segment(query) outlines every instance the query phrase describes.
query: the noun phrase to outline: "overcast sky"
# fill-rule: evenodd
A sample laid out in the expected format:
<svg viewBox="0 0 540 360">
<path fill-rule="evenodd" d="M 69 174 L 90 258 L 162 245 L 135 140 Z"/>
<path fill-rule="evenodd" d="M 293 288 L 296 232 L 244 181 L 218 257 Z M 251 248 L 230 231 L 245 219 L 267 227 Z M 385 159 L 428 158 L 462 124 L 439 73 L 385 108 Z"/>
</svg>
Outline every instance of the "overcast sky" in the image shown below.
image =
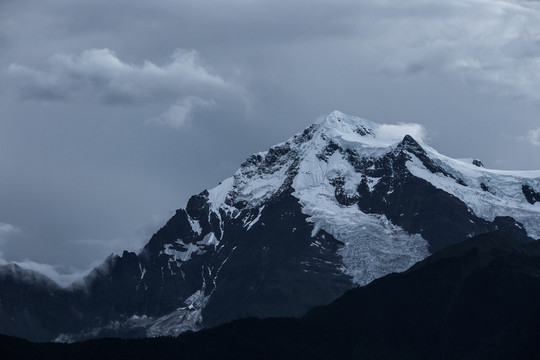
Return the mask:
<svg viewBox="0 0 540 360">
<path fill-rule="evenodd" d="M 55 272 L 81 271 L 102 261 L 109 253 L 139 249 L 176 209 L 184 207 L 189 196 L 216 185 L 231 174 L 247 156 L 281 142 L 334 109 L 388 125 L 402 122 L 422 124 L 428 134 L 428 143 L 447 156 L 480 158 L 488 168 L 540 170 L 540 2 L 520 0 L 412 0 L 404 1 L 372 0 L 156 0 L 152 1 L 128 0 L 0 0 L 0 258 Z"/>
</svg>

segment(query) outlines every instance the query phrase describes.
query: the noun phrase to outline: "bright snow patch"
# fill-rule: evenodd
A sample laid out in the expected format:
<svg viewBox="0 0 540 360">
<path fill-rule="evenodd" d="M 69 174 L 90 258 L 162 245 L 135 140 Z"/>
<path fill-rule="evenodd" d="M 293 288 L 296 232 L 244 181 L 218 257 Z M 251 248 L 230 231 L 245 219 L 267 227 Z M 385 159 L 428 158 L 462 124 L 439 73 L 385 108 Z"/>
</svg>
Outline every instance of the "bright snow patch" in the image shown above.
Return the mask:
<svg viewBox="0 0 540 360">
<path fill-rule="evenodd" d="M 200 235 L 202 231 L 202 229 L 198 220 L 192 219 L 188 214 L 187 217 L 193 231 L 194 232 L 198 235 Z"/>
<path fill-rule="evenodd" d="M 211 232 L 205 236 L 201 241 L 196 244 L 206 246 L 212 246 L 217 247 L 218 243 L 219 245 L 219 240 L 218 240 L 213 232 Z"/>
<path fill-rule="evenodd" d="M 162 254 L 167 254 L 170 258 L 169 262 L 177 262 L 179 261 L 184 262 L 190 259 L 193 253 L 197 254 L 201 254 L 201 248 L 197 245 L 192 243 L 184 244 L 181 240 L 177 240 L 177 244 L 183 248 L 183 251 L 175 250 L 173 244 L 164 244 L 164 250 L 161 251 Z"/>
<path fill-rule="evenodd" d="M 203 289 L 197 291 L 184 301 L 185 306 L 155 320 L 152 325 L 148 328 L 146 333 L 148 337 L 169 336 L 177 336 L 186 331 L 196 331 L 201 328 L 202 320 L 202 310 L 206 304 L 209 297 L 204 295 L 204 286 Z"/>
<path fill-rule="evenodd" d="M 210 190 L 209 191 L 209 195 L 208 199 L 214 212 L 218 212 L 218 210 L 225 202 L 227 196 L 231 190 L 234 182 L 234 178 L 230 177 L 221 182 L 218 186 Z"/>
</svg>

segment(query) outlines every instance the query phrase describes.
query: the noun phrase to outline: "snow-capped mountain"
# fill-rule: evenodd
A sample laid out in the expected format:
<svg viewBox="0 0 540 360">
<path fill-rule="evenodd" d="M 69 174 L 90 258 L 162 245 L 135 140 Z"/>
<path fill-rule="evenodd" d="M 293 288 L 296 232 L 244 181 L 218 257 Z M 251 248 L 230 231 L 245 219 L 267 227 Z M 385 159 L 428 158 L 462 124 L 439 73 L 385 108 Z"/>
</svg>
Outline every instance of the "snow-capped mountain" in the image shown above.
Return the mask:
<svg viewBox="0 0 540 360">
<path fill-rule="evenodd" d="M 150 240 L 139 254 L 125 252 L 122 256 L 112 256 L 81 283 L 68 289 L 54 288 L 39 301 L 50 301 L 55 320 L 46 321 L 31 309 L 36 306 L 26 292 L 36 289 L 16 276 L 13 266 L 0 273 L 0 332 L 32 339 L 65 341 L 102 336 L 141 336 L 176 335 L 184 331 L 208 327 L 243 317 L 300 316 L 312 307 L 330 302 L 346 290 L 392 272 L 402 271 L 438 250 L 476 235 L 498 229 L 525 243 L 540 238 L 540 171 L 517 172 L 488 170 L 477 160 L 464 161 L 447 158 L 410 134 L 411 126 L 381 125 L 333 111 L 329 116 L 267 151 L 251 155 L 235 174 L 214 188 L 194 196 Z"/>
</svg>

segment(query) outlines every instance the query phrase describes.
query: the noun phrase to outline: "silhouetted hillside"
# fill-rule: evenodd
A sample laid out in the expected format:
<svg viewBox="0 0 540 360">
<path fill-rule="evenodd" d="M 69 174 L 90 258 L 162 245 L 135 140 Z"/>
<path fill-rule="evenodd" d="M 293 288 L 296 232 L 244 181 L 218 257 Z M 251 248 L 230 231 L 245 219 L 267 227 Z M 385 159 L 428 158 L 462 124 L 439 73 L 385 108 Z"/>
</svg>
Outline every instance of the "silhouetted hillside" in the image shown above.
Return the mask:
<svg viewBox="0 0 540 360">
<path fill-rule="evenodd" d="M 132 340 L 104 339 L 72 344 L 35 344 L 13 338 L 1 337 L 0 350 L 8 359 L 219 359 L 540 359 L 540 243 L 519 244 L 503 233 L 495 232 L 479 236 L 441 251 L 414 266 L 405 273 L 389 275 L 366 286 L 350 290 L 332 304 L 314 309 L 300 319 L 246 319 L 236 321 L 196 333 L 187 333 L 177 338 L 163 338 Z"/>
</svg>

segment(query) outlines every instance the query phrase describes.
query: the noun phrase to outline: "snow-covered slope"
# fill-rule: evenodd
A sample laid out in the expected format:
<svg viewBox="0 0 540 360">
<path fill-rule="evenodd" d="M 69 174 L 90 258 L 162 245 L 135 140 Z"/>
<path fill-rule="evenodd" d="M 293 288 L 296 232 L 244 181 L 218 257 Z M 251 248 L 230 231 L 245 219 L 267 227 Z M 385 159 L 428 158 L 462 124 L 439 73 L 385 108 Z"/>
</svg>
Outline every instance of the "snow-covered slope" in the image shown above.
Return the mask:
<svg viewBox="0 0 540 360">
<path fill-rule="evenodd" d="M 104 336 L 147 336 L 172 335 L 215 325 L 243 317 L 300 316 L 312 307 L 330 302 L 352 287 L 365 284 L 388 273 L 403 271 L 433 252 L 476 235 L 496 229 L 503 230 L 519 241 L 528 242 L 540 237 L 540 171 L 514 172 L 484 169 L 479 161 L 455 160 L 440 154 L 422 141 L 422 128 L 411 124 L 393 125 L 377 124 L 336 111 L 298 134 L 266 151 L 251 155 L 233 176 L 221 182 L 217 187 L 193 196 L 150 240 L 139 254 L 125 252 L 120 256 L 114 256 L 87 277 L 85 286 L 55 290 L 54 296 L 69 304 L 70 313 L 55 313 L 53 322 L 33 320 L 29 327 L 43 326 L 37 341 L 55 339 L 65 341 Z M 14 285 L 13 290 L 5 293 L 18 295 L 9 298 L 0 293 L 0 332 L 31 338 L 34 330 L 9 332 L 9 324 L 18 321 L 16 314 L 26 314 L 34 305 L 30 297 Z"/>
<path fill-rule="evenodd" d="M 528 234 L 535 239 L 540 238 L 540 211 L 538 191 L 540 187 L 540 171 L 508 171 L 487 169 L 483 167 L 450 158 L 440 154 L 432 148 L 423 144 L 428 156 L 449 174 L 455 178 L 462 179 L 465 185 L 456 183 L 453 178 L 442 173 L 432 173 L 417 159 L 413 159 L 406 165 L 412 174 L 429 182 L 438 188 L 455 196 L 468 205 L 471 210 L 478 216 L 491 222 L 498 216 L 510 216 L 523 224 Z"/>
<path fill-rule="evenodd" d="M 410 233 L 388 220 L 384 214 L 362 212 L 354 201 L 345 205 L 336 200 L 336 181 L 340 182 L 343 195 L 351 199 L 359 196 L 357 189 L 364 182 L 371 192 L 382 178 L 369 176 L 370 171 L 377 170 L 372 162 L 394 152 L 406 135 L 422 136 L 422 128 L 411 124 L 393 125 L 381 125 L 336 111 L 323 120 L 283 143 L 250 157 L 234 175 L 209 192 L 209 200 L 216 215 L 222 209 L 234 216 L 240 212 L 230 204 L 244 202 L 262 213 L 265 201 L 291 185 L 294 190 L 292 195 L 299 199 L 303 212 L 314 225 L 312 236 L 323 229 L 345 244 L 339 251 L 344 263 L 343 271 L 353 276 L 356 284 L 363 285 L 390 272 L 403 271 L 429 254 L 427 241 L 418 233 Z M 527 201 L 522 188 L 540 189 L 540 171 L 509 171 L 491 170 L 446 157 L 422 142 L 420 137 L 417 142 L 425 151 L 432 164 L 428 167 L 416 156 L 411 156 L 406 165 L 411 174 L 456 197 L 466 204 L 474 215 L 491 222 L 497 216 L 510 216 L 524 225 L 529 236 L 540 239 L 540 205 Z M 372 164 L 363 168 L 355 165 L 351 158 Z M 259 216 L 246 222 L 248 229 L 258 220 Z M 438 167 L 439 171 L 433 172 L 433 166 Z"/>
</svg>

